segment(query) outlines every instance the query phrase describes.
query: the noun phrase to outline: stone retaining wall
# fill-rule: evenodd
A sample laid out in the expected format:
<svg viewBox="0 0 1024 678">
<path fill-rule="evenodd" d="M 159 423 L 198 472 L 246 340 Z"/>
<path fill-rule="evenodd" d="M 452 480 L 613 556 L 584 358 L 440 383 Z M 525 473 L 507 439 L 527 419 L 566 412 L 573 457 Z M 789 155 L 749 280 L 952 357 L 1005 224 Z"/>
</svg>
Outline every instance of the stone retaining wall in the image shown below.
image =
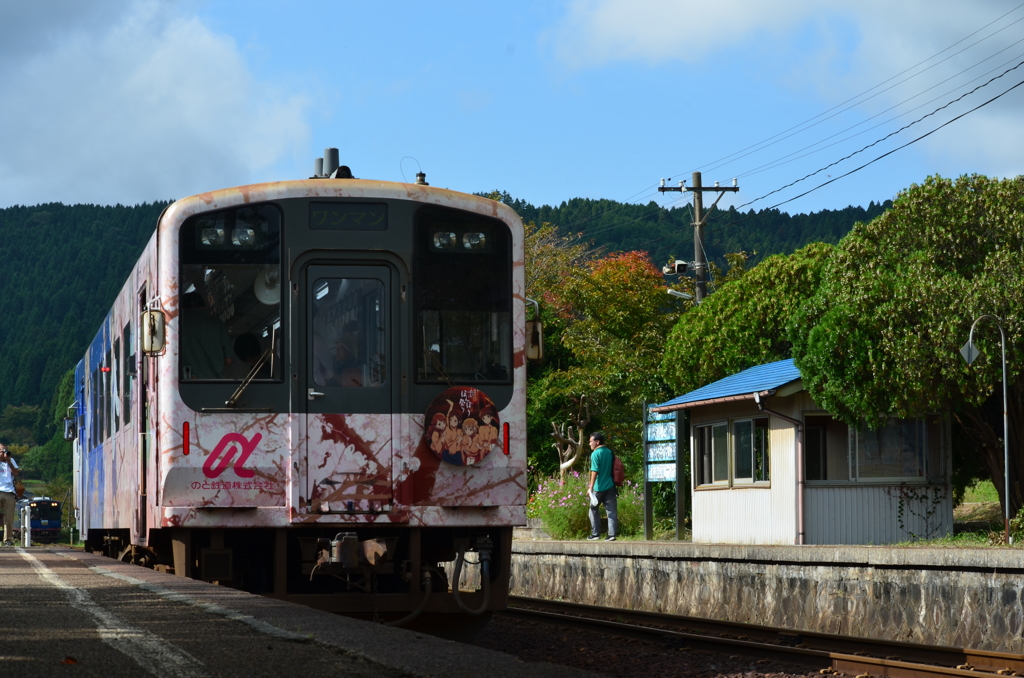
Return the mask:
<svg viewBox="0 0 1024 678">
<path fill-rule="evenodd" d="M 682 543 L 514 541 L 513 548 L 511 594 L 722 619 L 790 628 L 905 641 L 1024 653 L 1024 551 L 1017 549 L 962 549 L 802 546 L 730 546 Z"/>
</svg>

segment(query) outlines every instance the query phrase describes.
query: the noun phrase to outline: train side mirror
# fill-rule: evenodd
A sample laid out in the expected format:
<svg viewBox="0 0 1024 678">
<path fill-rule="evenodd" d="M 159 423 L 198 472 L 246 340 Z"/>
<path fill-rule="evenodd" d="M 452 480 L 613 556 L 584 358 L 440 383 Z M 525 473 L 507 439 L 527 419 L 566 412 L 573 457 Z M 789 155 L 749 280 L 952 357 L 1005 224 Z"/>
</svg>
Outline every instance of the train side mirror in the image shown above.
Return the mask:
<svg viewBox="0 0 1024 678">
<path fill-rule="evenodd" d="M 158 355 L 163 352 L 165 344 L 165 316 L 161 311 L 151 310 L 147 310 L 142 313 L 141 321 L 142 333 L 142 352 L 146 355 Z"/>
<path fill-rule="evenodd" d="M 77 435 L 76 418 L 68 416 L 63 418 L 64 430 L 64 441 L 72 441 L 76 439 Z"/>
<path fill-rule="evenodd" d="M 538 302 L 531 299 L 526 299 L 526 302 L 533 305 L 534 309 L 534 320 L 526 322 L 526 335 L 525 339 L 526 347 L 526 359 L 531 362 L 540 362 L 543 358 L 543 331 L 542 322 L 540 318 Z"/>
</svg>

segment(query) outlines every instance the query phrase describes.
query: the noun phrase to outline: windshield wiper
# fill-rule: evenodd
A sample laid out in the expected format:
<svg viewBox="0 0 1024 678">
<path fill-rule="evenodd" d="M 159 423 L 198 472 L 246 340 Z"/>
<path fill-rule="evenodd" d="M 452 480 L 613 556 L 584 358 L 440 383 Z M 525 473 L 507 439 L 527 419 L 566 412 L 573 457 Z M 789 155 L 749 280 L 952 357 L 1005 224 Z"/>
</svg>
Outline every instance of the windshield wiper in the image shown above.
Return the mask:
<svg viewBox="0 0 1024 678">
<path fill-rule="evenodd" d="M 234 408 L 240 405 L 239 400 L 247 388 L 260 370 L 269 360 L 271 364 L 271 377 L 273 377 L 274 360 L 276 345 L 276 328 L 272 333 L 272 339 L 271 346 L 263 352 L 250 371 L 236 390 L 225 402 L 225 406 L 229 408 Z"/>
</svg>

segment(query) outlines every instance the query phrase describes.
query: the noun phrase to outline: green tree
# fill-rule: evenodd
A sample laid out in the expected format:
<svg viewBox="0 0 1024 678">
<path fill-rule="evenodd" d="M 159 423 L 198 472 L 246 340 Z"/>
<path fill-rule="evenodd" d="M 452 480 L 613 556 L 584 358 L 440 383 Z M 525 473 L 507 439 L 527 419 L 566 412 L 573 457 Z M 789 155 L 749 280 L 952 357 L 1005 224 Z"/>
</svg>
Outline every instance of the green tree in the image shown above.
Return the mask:
<svg viewBox="0 0 1024 678">
<path fill-rule="evenodd" d="M 0 374 L 0 409 L 10 405 L 35 405 L 48 412 L 47 396 L 51 395 L 64 373 L 81 358 L 111 306 L 143 248 L 153 234 L 157 218 L 167 203 L 128 206 L 66 205 L 55 203 L 35 206 L 16 206 L 0 209 L 0 273 L 7 283 L 0 298 Z M 34 444 L 49 438 L 49 432 L 32 422 Z"/>
<path fill-rule="evenodd" d="M 835 249 L 826 243 L 814 243 L 788 256 L 773 255 L 748 272 L 741 274 L 745 258 L 733 254 L 732 269 L 717 291 L 679 318 L 668 337 L 661 366 L 661 374 L 676 396 L 753 366 L 791 357 L 792 345 L 786 333 L 786 326 L 798 306 L 814 295 L 820 282 L 822 270 Z"/>
<path fill-rule="evenodd" d="M 6 443 L 31 446 L 36 444 L 35 432 L 40 415 L 41 407 L 30 405 L 7 405 L 0 416 L 0 440 Z"/>
<path fill-rule="evenodd" d="M 74 368 L 63 375 L 51 398 L 51 407 L 45 412 L 45 429 L 50 435 L 49 439 L 42 445 L 29 448 L 20 461 L 26 477 L 45 480 L 49 483 L 57 483 L 70 482 L 72 474 L 72 444 L 63 438 L 63 419 L 74 400 Z"/>
<path fill-rule="evenodd" d="M 995 479 L 1003 476 L 1002 414 L 999 336 L 997 328 L 982 323 L 975 335 L 982 356 L 969 368 L 958 353 L 975 318 L 988 312 L 1006 319 L 1011 430 L 1019 432 L 1024 421 L 1021 397 L 1024 393 L 1024 325 L 1024 178 L 1001 180 L 968 175 L 955 181 L 935 176 L 902 192 L 888 212 L 869 223 L 857 225 L 827 262 L 817 293 L 797 311 L 788 327 L 795 359 L 811 397 L 852 426 L 864 421 L 875 427 L 890 417 L 914 418 L 950 411 L 983 458 Z M 1024 438 L 1011 432 L 1011 478 L 1020 480 L 1024 471 Z M 1010 507 L 1013 513 L 1024 503 L 1020 482 L 1011 487 Z"/>
</svg>

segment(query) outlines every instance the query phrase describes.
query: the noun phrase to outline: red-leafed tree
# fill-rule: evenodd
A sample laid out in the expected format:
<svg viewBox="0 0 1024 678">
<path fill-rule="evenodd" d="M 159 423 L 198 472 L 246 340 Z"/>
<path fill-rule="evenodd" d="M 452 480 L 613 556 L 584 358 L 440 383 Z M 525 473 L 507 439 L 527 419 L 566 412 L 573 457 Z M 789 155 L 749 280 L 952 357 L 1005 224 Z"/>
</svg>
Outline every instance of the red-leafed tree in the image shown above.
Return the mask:
<svg viewBox="0 0 1024 678">
<path fill-rule="evenodd" d="M 540 291 L 548 320 L 548 345 L 553 347 L 549 362 L 531 380 L 528 405 L 534 429 L 542 422 L 549 435 L 551 423 L 574 420 L 583 411 L 591 418 L 591 430 L 604 429 L 619 453 L 639 469 L 642 403 L 665 399 L 668 391 L 658 372 L 666 335 L 677 320 L 684 303 L 667 295 L 663 276 L 641 251 L 605 255 L 561 271 L 555 283 Z"/>
</svg>

